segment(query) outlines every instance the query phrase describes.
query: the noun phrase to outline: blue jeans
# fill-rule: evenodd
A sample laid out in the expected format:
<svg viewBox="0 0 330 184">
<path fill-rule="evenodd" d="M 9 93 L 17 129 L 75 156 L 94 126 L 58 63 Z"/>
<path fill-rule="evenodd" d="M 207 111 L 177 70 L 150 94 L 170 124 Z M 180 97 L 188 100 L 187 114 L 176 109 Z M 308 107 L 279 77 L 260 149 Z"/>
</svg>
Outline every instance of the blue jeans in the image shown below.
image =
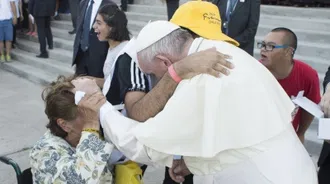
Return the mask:
<svg viewBox="0 0 330 184">
<path fill-rule="evenodd" d="M 0 41 L 12 41 L 13 39 L 13 27 L 12 20 L 10 19 L 6 20 L 0 20 Z"/>
</svg>

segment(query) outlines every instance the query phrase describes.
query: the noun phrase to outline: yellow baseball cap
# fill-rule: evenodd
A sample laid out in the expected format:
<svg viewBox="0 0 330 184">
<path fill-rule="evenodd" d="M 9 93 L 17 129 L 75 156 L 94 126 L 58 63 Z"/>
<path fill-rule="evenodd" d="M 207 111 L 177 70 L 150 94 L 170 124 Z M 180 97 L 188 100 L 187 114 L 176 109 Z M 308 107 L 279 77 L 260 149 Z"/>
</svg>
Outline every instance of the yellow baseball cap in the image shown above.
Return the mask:
<svg viewBox="0 0 330 184">
<path fill-rule="evenodd" d="M 217 6 L 209 2 L 199 0 L 195 1 L 190 1 L 180 6 L 176 11 L 170 21 L 171 22 L 177 25 L 188 29 L 200 36 L 207 39 L 214 40 L 219 40 L 228 42 L 236 46 L 239 46 L 239 43 L 235 40 L 231 38 L 223 33 L 221 27 L 222 25 L 219 10 Z"/>
</svg>

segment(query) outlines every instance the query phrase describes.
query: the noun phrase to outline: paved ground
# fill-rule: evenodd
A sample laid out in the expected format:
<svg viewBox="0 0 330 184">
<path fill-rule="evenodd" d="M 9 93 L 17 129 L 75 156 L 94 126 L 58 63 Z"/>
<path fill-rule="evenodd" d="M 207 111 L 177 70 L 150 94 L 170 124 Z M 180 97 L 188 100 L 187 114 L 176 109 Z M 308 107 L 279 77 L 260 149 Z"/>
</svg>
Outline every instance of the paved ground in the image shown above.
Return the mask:
<svg viewBox="0 0 330 184">
<path fill-rule="evenodd" d="M 19 151 L 30 146 L 45 132 L 45 126 L 47 122 L 43 112 L 44 108 L 41 96 L 42 87 L 32 83 L 0 69 L 0 130 L 0 155 L 7 153 L 14 153 L 9 155 L 9 156 L 18 162 L 20 166 L 24 169 L 28 167 L 28 151 Z M 316 140 L 316 136 L 317 124 L 314 123 L 311 127 L 306 136 L 306 146 L 312 157 L 315 162 L 320 152 L 322 141 Z M 164 169 L 160 168 L 148 168 L 145 178 L 145 184 L 160 184 L 163 178 Z M 15 184 L 15 176 L 12 168 L 0 163 L 0 184 Z"/>
</svg>

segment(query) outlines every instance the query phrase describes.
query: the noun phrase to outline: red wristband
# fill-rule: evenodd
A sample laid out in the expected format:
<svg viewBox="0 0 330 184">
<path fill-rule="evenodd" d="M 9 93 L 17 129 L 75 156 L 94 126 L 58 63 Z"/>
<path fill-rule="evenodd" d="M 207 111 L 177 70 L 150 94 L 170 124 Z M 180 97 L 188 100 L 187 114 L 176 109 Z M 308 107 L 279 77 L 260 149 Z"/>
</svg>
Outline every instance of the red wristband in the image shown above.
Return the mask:
<svg viewBox="0 0 330 184">
<path fill-rule="evenodd" d="M 176 83 L 180 83 L 182 80 L 180 76 L 178 76 L 178 75 L 174 69 L 173 64 L 168 68 L 168 71 L 171 77 Z"/>
</svg>

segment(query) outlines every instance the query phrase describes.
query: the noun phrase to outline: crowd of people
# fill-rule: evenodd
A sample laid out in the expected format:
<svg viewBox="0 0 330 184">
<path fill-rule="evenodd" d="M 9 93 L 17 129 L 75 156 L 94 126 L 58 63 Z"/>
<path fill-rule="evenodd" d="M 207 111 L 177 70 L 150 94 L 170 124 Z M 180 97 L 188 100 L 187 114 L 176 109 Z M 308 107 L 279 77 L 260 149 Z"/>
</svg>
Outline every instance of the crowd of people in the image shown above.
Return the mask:
<svg viewBox="0 0 330 184">
<path fill-rule="evenodd" d="M 36 57 L 44 58 L 48 58 L 48 53 L 46 49 L 46 40 L 49 47 L 49 49 L 53 49 L 52 35 L 50 25 L 51 18 L 57 15 L 58 5 L 59 1 L 48 1 L 42 2 L 34 0 L 1 0 L 0 19 L 1 24 L 0 37 L 0 53 L 1 51 L 0 60 L 2 62 L 7 62 L 11 61 L 11 49 L 15 48 L 17 31 L 21 30 L 20 32 L 30 36 L 38 37 L 40 44 L 40 54 Z"/>
<path fill-rule="evenodd" d="M 293 184 L 325 184 L 330 182 L 329 143 L 325 142 L 319 163 L 320 169 L 318 173 L 309 155 L 303 145 L 306 131 L 315 117 L 291 101 L 303 90 L 304 96 L 317 104 L 319 103 L 327 118 L 330 114 L 330 70 L 327 74 L 324 83 L 325 94 L 321 97 L 318 74 L 314 69 L 305 63 L 293 58 L 298 47 L 298 38 L 290 28 L 278 27 L 271 30 L 257 46 L 260 50 L 261 59 L 257 60 L 253 57 L 254 39 L 259 24 L 260 8 L 260 1 L 219 0 L 210 2 L 204 1 L 191 1 L 179 6 L 179 3 L 168 0 L 168 21 L 156 21 L 148 23 L 140 32 L 137 37 L 133 37 L 127 28 L 126 5 L 134 1 L 122 1 L 121 8 L 111 0 L 82 0 L 78 6 L 69 5 L 77 12 L 72 14 L 72 19 L 75 37 L 72 63 L 75 67 L 75 76 L 61 76 L 47 87 L 42 94 L 45 105 L 45 112 L 48 118 L 47 131 L 31 150 L 30 160 L 34 183 L 135 183 L 142 183 L 144 173 L 148 165 L 166 167 L 163 184 L 185 183 L 192 184 L 196 178 L 203 184 Z M 52 49 L 52 42 L 50 26 L 50 17 L 56 14 L 56 4 L 39 0 L 30 0 L 29 9 L 37 25 L 41 53 L 39 57 L 47 57 L 46 44 Z M 8 0 L 7 6 L 14 14 L 0 24 L 15 24 L 16 13 L 15 4 Z"/>
</svg>

